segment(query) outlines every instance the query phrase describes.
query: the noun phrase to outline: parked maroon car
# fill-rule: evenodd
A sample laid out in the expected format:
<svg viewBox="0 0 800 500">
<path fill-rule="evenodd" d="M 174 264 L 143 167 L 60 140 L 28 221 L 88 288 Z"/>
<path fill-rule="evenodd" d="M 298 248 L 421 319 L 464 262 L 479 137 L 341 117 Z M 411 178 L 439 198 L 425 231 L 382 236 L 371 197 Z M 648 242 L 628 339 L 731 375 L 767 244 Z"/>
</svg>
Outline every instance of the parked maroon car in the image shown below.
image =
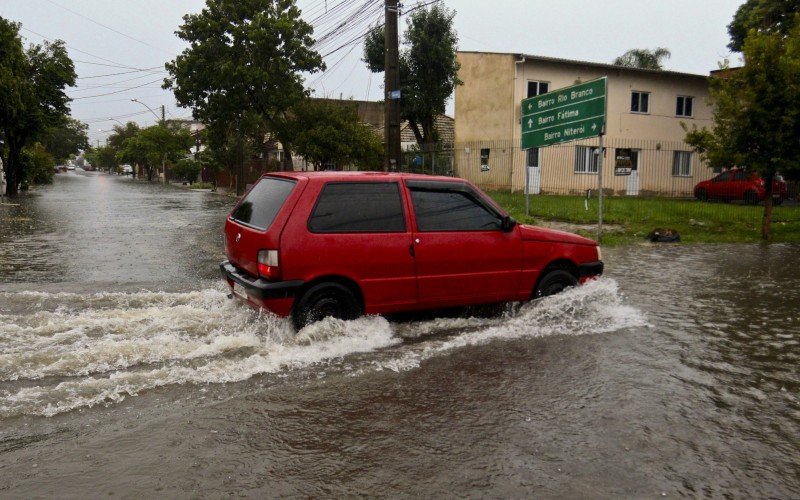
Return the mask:
<svg viewBox="0 0 800 500">
<path fill-rule="evenodd" d="M 738 168 L 734 168 L 719 174 L 713 178 L 699 183 L 695 187 L 694 192 L 695 198 L 701 201 L 716 199 L 725 201 L 742 200 L 748 204 L 756 204 L 764 200 L 766 195 L 765 182 L 757 173 Z M 788 190 L 787 185 L 779 175 L 773 181 L 772 193 L 774 204 L 781 204 L 788 196 Z"/>
<path fill-rule="evenodd" d="M 297 328 L 328 316 L 349 320 L 363 314 L 376 314 L 519 301 L 554 294 L 601 274 L 604 268 L 597 242 L 574 234 L 519 224 L 473 184 L 461 179 L 408 174 L 353 172 L 291 172 L 266 174 L 249 190 L 228 216 L 225 227 L 225 252 L 228 259 L 220 265 L 222 274 L 236 297 L 281 316 L 291 315 Z"/>
</svg>

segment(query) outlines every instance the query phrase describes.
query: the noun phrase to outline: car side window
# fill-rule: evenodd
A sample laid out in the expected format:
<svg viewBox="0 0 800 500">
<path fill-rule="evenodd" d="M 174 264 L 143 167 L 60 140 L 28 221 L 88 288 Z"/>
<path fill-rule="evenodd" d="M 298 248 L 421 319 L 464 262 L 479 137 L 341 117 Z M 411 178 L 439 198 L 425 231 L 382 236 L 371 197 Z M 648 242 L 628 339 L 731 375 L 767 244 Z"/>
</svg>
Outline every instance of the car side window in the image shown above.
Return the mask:
<svg viewBox="0 0 800 500">
<path fill-rule="evenodd" d="M 728 172 L 723 172 L 713 179 L 713 182 L 723 182 L 727 180 L 730 173 Z"/>
<path fill-rule="evenodd" d="M 420 231 L 476 231 L 501 230 L 501 221 L 498 215 L 488 209 L 467 193 L 462 191 L 434 190 L 422 190 L 411 188 L 412 201 L 416 217 L 417 226 Z"/>
<path fill-rule="evenodd" d="M 405 232 L 406 226 L 400 189 L 397 182 L 384 182 L 368 183 L 364 182 L 352 183 L 329 183 L 322 190 L 308 223 L 309 230 L 314 233 L 378 233 Z"/>
<path fill-rule="evenodd" d="M 737 181 L 743 181 L 748 180 L 748 172 L 744 171 L 737 171 L 734 176 L 734 180 Z"/>
</svg>

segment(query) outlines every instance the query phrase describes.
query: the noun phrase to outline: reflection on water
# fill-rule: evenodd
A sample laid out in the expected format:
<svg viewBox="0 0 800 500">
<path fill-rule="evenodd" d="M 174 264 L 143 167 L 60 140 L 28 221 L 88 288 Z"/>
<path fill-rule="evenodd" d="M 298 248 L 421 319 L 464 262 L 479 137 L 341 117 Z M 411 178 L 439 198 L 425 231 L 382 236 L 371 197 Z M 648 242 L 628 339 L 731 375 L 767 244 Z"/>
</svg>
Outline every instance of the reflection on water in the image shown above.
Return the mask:
<svg viewBox="0 0 800 500">
<path fill-rule="evenodd" d="M 232 199 L 113 177 L 58 175 L 56 185 L 20 199 L 18 207 L 0 206 L 0 491 L 13 496 L 85 496 L 87 491 L 129 495 L 145 492 L 162 496 L 346 496 L 637 497 L 687 496 L 800 497 L 800 306 L 800 245 L 639 246 L 606 250 L 607 275 L 595 283 L 509 311 L 500 318 L 446 318 L 400 322 L 372 316 L 349 322 L 327 320 L 295 333 L 286 321 L 253 311 L 228 299 L 215 269 L 221 253 L 221 227 Z"/>
<path fill-rule="evenodd" d="M 0 207 L 0 283 L 17 282 L 57 282 L 185 280 L 189 277 L 217 275 L 209 272 L 212 262 L 221 259 L 221 231 L 225 214 L 234 201 L 230 198 L 101 174 L 79 175 L 70 173 L 57 175 L 54 184 L 10 201 Z"/>
</svg>

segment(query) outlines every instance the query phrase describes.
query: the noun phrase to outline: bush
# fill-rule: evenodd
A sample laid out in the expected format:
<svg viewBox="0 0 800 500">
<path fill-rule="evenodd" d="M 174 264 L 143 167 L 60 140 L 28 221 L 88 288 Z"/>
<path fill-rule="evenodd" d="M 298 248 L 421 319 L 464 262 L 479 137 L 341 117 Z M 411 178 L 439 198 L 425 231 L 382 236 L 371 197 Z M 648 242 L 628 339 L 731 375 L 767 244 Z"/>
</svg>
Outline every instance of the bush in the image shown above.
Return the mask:
<svg viewBox="0 0 800 500">
<path fill-rule="evenodd" d="M 28 184 L 49 184 L 53 181 L 55 161 L 52 155 L 48 153 L 42 144 L 37 142 L 33 146 L 24 148 L 20 157 L 24 174 L 24 182 Z"/>
<path fill-rule="evenodd" d="M 171 169 L 171 173 L 174 179 L 177 180 L 187 181 L 191 184 L 196 180 L 202 168 L 202 164 L 198 161 L 191 159 L 180 159 Z"/>
</svg>

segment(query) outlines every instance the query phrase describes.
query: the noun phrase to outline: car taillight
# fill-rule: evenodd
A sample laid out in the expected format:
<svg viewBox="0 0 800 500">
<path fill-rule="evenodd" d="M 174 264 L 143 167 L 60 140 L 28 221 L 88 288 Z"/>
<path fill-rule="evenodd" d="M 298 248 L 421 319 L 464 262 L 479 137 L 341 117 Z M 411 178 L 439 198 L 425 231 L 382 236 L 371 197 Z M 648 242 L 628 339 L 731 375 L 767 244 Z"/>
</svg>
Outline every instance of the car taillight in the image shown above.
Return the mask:
<svg viewBox="0 0 800 500">
<path fill-rule="evenodd" d="M 261 250 L 258 254 L 258 271 L 260 276 L 266 279 L 274 281 L 280 279 L 280 272 L 278 250 Z"/>
</svg>

